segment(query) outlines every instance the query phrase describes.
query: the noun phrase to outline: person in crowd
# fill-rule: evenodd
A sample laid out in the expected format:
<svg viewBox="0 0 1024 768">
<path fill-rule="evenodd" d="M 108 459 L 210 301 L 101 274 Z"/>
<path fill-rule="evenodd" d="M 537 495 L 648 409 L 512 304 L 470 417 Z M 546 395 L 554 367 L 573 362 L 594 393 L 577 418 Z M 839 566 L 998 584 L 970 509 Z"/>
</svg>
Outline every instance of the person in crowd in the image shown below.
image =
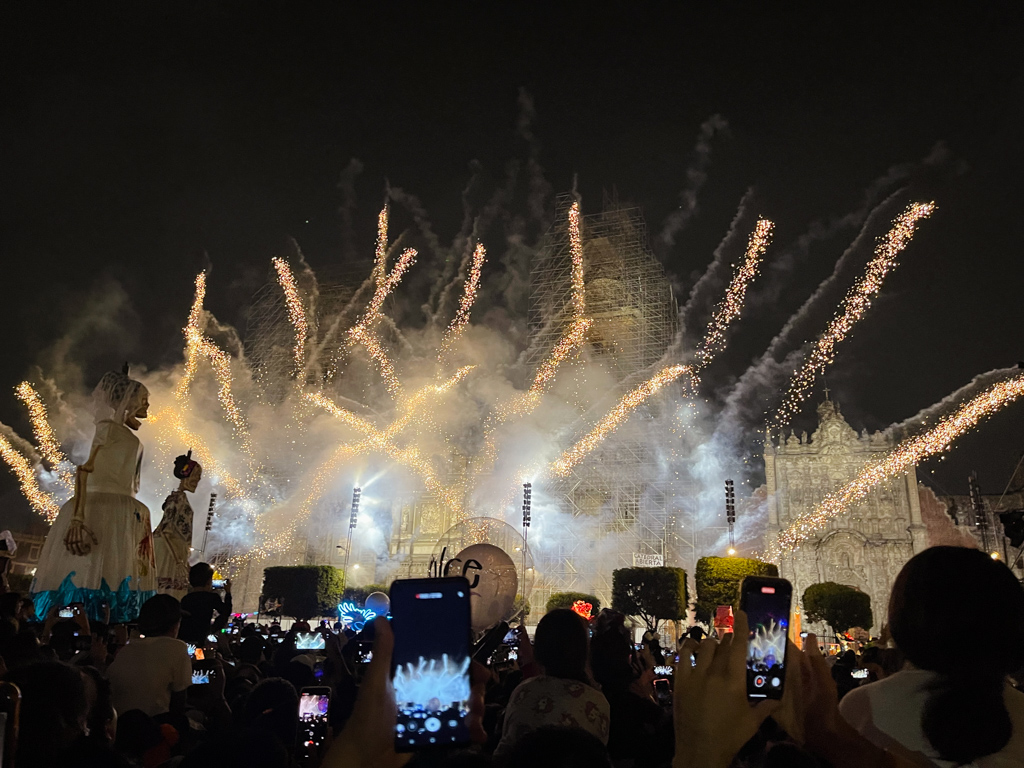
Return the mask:
<svg viewBox="0 0 1024 768">
<path fill-rule="evenodd" d="M 177 638 L 182 615 L 178 600 L 166 594 L 153 596 L 143 604 L 139 617 L 140 639 L 133 640 L 120 650 L 108 670 L 114 706 L 120 715 L 137 708 L 152 717 L 168 713 L 179 714 L 184 713 L 187 690 L 192 680 L 192 668 L 186 644 Z"/>
<path fill-rule="evenodd" d="M 853 677 L 853 671 L 859 668 L 856 652 L 852 650 L 848 650 L 839 655 L 831 671 L 833 679 L 836 683 L 838 695 L 840 700 L 859 685 L 859 681 Z"/>
<path fill-rule="evenodd" d="M 201 562 L 192 566 L 189 572 L 189 582 L 193 590 L 181 600 L 181 609 L 186 613 L 182 627 L 181 638 L 187 642 L 197 645 L 203 644 L 209 634 L 218 632 L 227 625 L 232 609 L 231 586 L 230 579 L 225 583 L 223 599 L 213 587 L 214 569 L 207 563 Z"/>
<path fill-rule="evenodd" d="M 653 672 L 640 664 L 634 663 L 635 653 L 624 614 L 603 608 L 595 622 L 595 629 L 591 644 L 591 663 L 593 674 L 610 706 L 610 727 L 607 750 L 614 762 L 640 767 L 665 765 L 671 760 L 673 749 L 672 721 L 670 715 L 654 701 L 652 688 Z"/>
<path fill-rule="evenodd" d="M 876 683 L 853 690 L 841 703 L 842 716 L 870 741 L 889 750 L 947 766 L 971 763 L 982 768 L 1024 765 L 1024 695 L 1008 686 L 1007 675 L 1024 666 L 1024 589 L 1005 565 L 974 549 L 942 546 L 929 548 L 911 558 L 898 575 L 890 597 L 888 618 L 892 638 L 908 662 L 904 669 Z M 952 646 L 948 637 L 951 624 L 980 627 L 966 643 Z"/>
<path fill-rule="evenodd" d="M 603 745 L 608 741 L 610 715 L 608 701 L 593 685 L 587 670 L 589 651 L 588 630 L 583 618 L 569 609 L 557 609 L 546 614 L 538 624 L 533 645 L 534 657 L 544 674 L 526 680 L 515 689 L 506 709 L 501 738 L 495 751 L 496 756 L 509 752 L 518 740 L 529 732 L 545 725 L 568 726 L 582 729 L 596 736 Z"/>
<path fill-rule="evenodd" d="M 79 669 L 62 662 L 47 661 L 29 664 L 10 671 L 6 679 L 16 685 L 21 692 L 20 723 L 18 743 L 14 764 L 19 768 L 119 768 L 128 766 L 102 739 L 91 739 L 87 736 L 96 694 L 91 701 L 87 679 Z"/>
</svg>

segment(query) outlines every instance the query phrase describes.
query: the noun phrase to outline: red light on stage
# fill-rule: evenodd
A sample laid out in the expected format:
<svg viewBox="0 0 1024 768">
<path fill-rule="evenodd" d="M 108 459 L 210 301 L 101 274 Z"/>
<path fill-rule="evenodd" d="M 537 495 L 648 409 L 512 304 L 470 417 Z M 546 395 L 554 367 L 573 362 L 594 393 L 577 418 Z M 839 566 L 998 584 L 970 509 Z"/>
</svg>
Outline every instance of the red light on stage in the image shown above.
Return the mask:
<svg viewBox="0 0 1024 768">
<path fill-rule="evenodd" d="M 761 586 L 761 594 L 775 594 L 776 590 L 774 587 L 768 586 Z"/>
</svg>

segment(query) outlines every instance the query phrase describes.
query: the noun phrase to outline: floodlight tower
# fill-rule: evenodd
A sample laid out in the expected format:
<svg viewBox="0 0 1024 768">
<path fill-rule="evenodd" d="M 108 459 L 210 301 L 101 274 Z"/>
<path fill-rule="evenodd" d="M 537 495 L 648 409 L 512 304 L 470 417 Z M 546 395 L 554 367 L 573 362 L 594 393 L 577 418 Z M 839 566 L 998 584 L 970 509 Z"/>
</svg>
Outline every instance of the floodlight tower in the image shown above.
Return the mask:
<svg viewBox="0 0 1024 768">
<path fill-rule="evenodd" d="M 347 580 L 353 533 L 357 525 L 361 493 L 361 488 L 357 486 L 353 490 L 350 518 L 347 535 L 347 541 L 345 551 L 343 574 L 343 588 L 347 586 Z"/>
<path fill-rule="evenodd" d="M 523 484 L 522 524 L 523 528 L 523 562 L 522 571 L 523 583 L 521 587 L 524 597 L 526 593 L 526 573 L 528 532 L 531 524 L 532 496 L 532 485 L 529 481 Z"/>
<path fill-rule="evenodd" d="M 205 546 L 206 548 L 209 533 L 212 527 L 212 523 L 215 505 L 217 497 L 217 493 L 213 492 L 210 497 L 207 517 L 205 525 L 203 542 L 201 551 L 204 553 L 204 560 L 205 558 Z"/>
<path fill-rule="evenodd" d="M 985 552 L 989 552 L 989 543 L 988 538 L 989 522 L 987 512 L 977 479 L 977 473 L 973 471 L 969 477 L 969 490 L 970 498 L 975 519 L 975 526 L 981 533 L 983 549 Z"/>
<path fill-rule="evenodd" d="M 731 556 L 736 554 L 734 536 L 734 527 L 736 519 L 734 491 L 734 481 L 728 478 L 725 482 L 725 504 L 729 535 L 729 547 L 728 554 Z"/>
</svg>

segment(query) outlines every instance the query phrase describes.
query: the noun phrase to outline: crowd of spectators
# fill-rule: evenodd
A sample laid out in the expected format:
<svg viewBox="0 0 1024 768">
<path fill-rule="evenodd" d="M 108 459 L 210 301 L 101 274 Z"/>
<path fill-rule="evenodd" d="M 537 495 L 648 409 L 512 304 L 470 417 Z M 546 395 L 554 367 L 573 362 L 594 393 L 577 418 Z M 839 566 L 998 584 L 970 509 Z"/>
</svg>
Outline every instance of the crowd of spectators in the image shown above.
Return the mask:
<svg viewBox="0 0 1024 768">
<path fill-rule="evenodd" d="M 125 627 L 87 620 L 79 606 L 63 619 L 56 610 L 37 621 L 30 601 L 15 593 L 0 594 L 0 677 L 20 689 L 20 724 L 16 746 L 7 741 L 4 766 L 39 768 L 58 766 L 273 768 L 348 766 L 382 768 L 407 764 L 457 767 L 714 768 L 729 766 L 972 766 L 994 768 L 1024 765 L 1024 695 L 1013 680 L 1024 668 L 1024 590 L 1005 566 L 974 550 L 938 546 L 916 556 L 904 567 L 893 587 L 887 624 L 892 640 L 830 657 L 822 654 L 815 635 L 807 635 L 803 650 L 790 643 L 783 700 L 749 703 L 746 690 L 746 615 L 737 612 L 734 633 L 717 640 L 691 631 L 675 648 L 663 649 L 652 634 L 635 646 L 627 617 L 606 609 L 588 622 L 568 609 L 543 615 L 531 639 L 524 627 L 485 664 L 472 664 L 471 746 L 398 755 L 392 747 L 396 710 L 390 683 L 393 636 L 388 621 L 379 617 L 358 634 L 339 625 L 295 623 L 290 628 L 231 614 L 230 583 L 214 591 L 209 565 L 193 566 L 191 591 L 181 603 L 165 594 L 143 604 L 137 625 Z M 330 734 L 321 748 L 309 748 L 300 737 L 299 694 L 310 685 L 331 688 Z M 298 649 L 296 637 L 313 632 L 323 637 L 323 650 Z"/>
</svg>

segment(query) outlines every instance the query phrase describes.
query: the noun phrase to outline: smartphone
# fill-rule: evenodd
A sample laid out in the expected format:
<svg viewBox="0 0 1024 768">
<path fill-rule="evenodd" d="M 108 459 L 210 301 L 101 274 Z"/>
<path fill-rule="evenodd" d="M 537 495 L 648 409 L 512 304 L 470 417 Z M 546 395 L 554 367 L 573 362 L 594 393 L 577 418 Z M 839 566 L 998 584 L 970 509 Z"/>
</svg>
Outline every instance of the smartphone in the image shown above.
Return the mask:
<svg viewBox="0 0 1024 768">
<path fill-rule="evenodd" d="M 69 619 L 74 617 L 74 612 L 73 607 L 67 606 L 58 610 L 58 618 L 65 619 Z"/>
<path fill-rule="evenodd" d="M 785 679 L 787 640 L 793 586 L 785 578 L 759 577 L 744 577 L 740 591 L 740 608 L 746 612 L 749 624 L 747 663 L 747 693 L 749 699 L 780 699 L 783 694 Z"/>
<path fill-rule="evenodd" d="M 212 582 L 213 589 L 224 589 L 228 581 L 224 579 L 214 579 Z"/>
<path fill-rule="evenodd" d="M 448 746 L 469 743 L 470 668 L 471 656 L 470 590 L 468 581 L 462 577 L 395 580 L 390 587 L 390 603 L 394 635 L 393 676 L 398 714 L 395 729 L 395 749 L 400 753 L 436 746 Z"/>
<path fill-rule="evenodd" d="M 323 744 L 327 734 L 331 687 L 305 687 L 301 689 L 298 714 L 299 718 L 299 732 L 300 748 L 307 753 L 313 753 Z"/>
<path fill-rule="evenodd" d="M 209 634 L 207 637 L 207 641 L 214 644 L 217 644 L 218 640 L 217 635 L 215 634 Z"/>
<path fill-rule="evenodd" d="M 867 679 L 869 675 L 869 669 L 862 669 L 858 668 L 851 671 L 851 677 L 854 679 Z"/>
<path fill-rule="evenodd" d="M 664 677 L 668 677 L 674 675 L 674 668 L 670 665 L 654 665 L 653 670 L 654 674 Z"/>
<path fill-rule="evenodd" d="M 670 681 L 666 678 L 662 678 L 653 680 L 653 686 L 656 697 L 661 705 L 666 705 L 672 701 L 672 689 Z"/>
<path fill-rule="evenodd" d="M 215 674 L 213 670 L 209 669 L 193 669 L 192 674 L 192 685 L 205 685 L 210 683 L 211 679 Z"/>
<path fill-rule="evenodd" d="M 324 650 L 326 646 L 325 639 L 319 632 L 300 633 L 295 634 L 295 646 L 296 650 Z"/>
</svg>

